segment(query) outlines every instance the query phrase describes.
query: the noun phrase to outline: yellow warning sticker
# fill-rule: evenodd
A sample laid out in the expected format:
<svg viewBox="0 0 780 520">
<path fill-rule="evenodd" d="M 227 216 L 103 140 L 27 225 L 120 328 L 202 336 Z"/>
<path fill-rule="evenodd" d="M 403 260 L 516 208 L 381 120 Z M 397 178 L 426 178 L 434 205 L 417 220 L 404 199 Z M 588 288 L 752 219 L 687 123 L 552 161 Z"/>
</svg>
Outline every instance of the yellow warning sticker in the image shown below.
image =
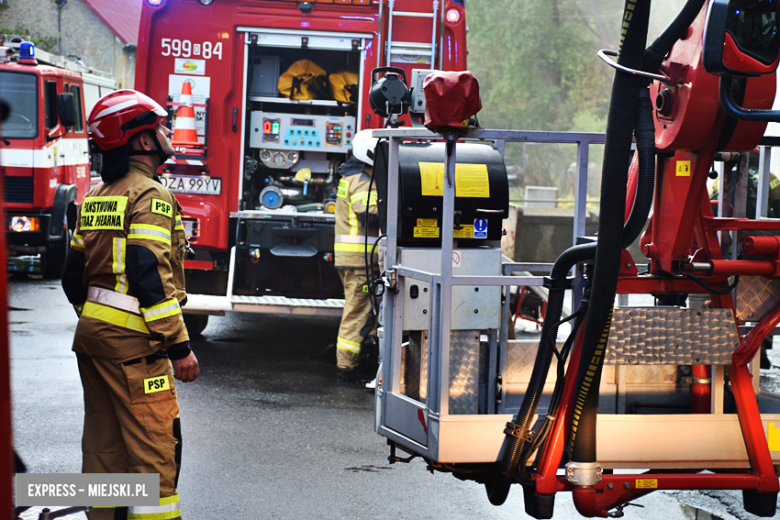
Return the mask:
<svg viewBox="0 0 780 520">
<path fill-rule="evenodd" d="M 467 164 L 456 164 L 455 173 L 455 187 L 456 197 L 471 198 L 490 198 L 487 164 Z M 421 178 L 421 196 L 443 196 L 445 163 L 418 162 Z"/>
<path fill-rule="evenodd" d="M 422 196 L 443 196 L 444 170 L 445 164 L 443 163 L 418 162 L 421 178 L 421 192 Z"/>
<path fill-rule="evenodd" d="M 691 176 L 691 161 L 676 161 L 676 176 Z"/>
<path fill-rule="evenodd" d="M 489 187 L 489 178 L 486 164 L 456 164 L 455 186 L 457 197 L 476 198 L 490 198 Z"/>
<path fill-rule="evenodd" d="M 124 220 L 128 197 L 124 196 L 99 196 L 97 197 L 86 197 L 82 203 L 80 220 L 79 225 L 81 230 L 120 230 L 124 229 Z"/>
<path fill-rule="evenodd" d="M 769 422 L 767 435 L 769 447 L 769 451 L 775 452 L 780 451 L 780 423 L 773 422 Z"/>
<path fill-rule="evenodd" d="M 636 479 L 636 489 L 658 489 L 658 483 L 657 479 Z"/>
<path fill-rule="evenodd" d="M 439 238 L 440 234 L 440 231 L 438 227 L 414 227 L 414 238 Z"/>
<path fill-rule="evenodd" d="M 162 376 L 145 379 L 143 380 L 144 388 L 144 392 L 147 394 L 153 393 L 170 389 L 169 381 L 167 374 Z"/>
<path fill-rule="evenodd" d="M 436 219 L 426 219 L 418 218 L 417 221 L 417 226 L 420 227 L 438 227 L 438 220 Z"/>
<path fill-rule="evenodd" d="M 169 203 L 159 199 L 152 199 L 151 204 L 151 212 L 156 214 L 160 214 L 165 216 L 169 218 L 173 218 L 173 206 Z"/>
<path fill-rule="evenodd" d="M 453 237 L 461 239 L 472 239 L 474 236 L 474 225 L 462 225 L 460 229 L 453 229 Z"/>
</svg>

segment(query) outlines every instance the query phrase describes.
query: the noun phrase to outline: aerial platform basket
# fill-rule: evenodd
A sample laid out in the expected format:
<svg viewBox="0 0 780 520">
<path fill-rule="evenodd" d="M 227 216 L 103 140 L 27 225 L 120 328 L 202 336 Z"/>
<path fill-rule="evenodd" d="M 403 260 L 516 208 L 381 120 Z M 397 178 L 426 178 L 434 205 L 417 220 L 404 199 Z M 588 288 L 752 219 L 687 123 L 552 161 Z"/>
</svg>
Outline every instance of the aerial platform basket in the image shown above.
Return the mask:
<svg viewBox="0 0 780 520">
<path fill-rule="evenodd" d="M 453 248 L 454 182 L 444 183 L 441 251 L 432 256 L 398 246 L 399 149 L 403 140 L 443 140 L 439 135 L 420 129 L 375 130 L 374 136 L 388 139 L 387 247 L 386 264 L 394 272 L 395 290 L 385 292 L 383 340 L 385 346 L 381 388 L 377 388 L 375 430 L 402 450 L 440 464 L 489 463 L 498 462 L 506 424 L 517 411 L 526 389 L 539 342 L 508 339 L 509 297 L 496 296 L 489 303 L 462 297 L 463 290 L 473 295 L 496 288 L 505 296 L 511 286 L 542 286 L 544 276 L 527 276 L 528 272 L 549 271 L 550 266 L 501 261 L 500 254 L 482 251 Z M 738 415 L 724 411 L 724 371 L 742 340 L 729 309 L 621 306 L 615 309 L 601 382 L 597 435 L 598 462 L 605 468 L 688 469 L 750 468 Z M 573 237 L 585 235 L 588 146 L 605 142 L 602 134 L 478 130 L 457 137 L 461 141 L 491 141 L 502 154 L 505 142 L 556 142 L 578 144 L 578 174 Z M 758 391 L 758 369 L 754 370 L 754 380 L 762 422 L 774 464 L 780 464 L 780 396 Z M 691 387 L 696 382 L 688 367 L 693 364 L 712 366 L 711 414 L 692 414 L 682 409 L 691 404 Z M 543 418 L 555 380 L 556 367 L 553 363 L 538 412 Z M 574 276 L 573 303 L 580 301 L 584 275 L 578 271 Z M 461 326 L 468 313 L 486 314 L 481 325 Z M 457 153 L 456 144 L 451 158 L 441 157 L 452 180 Z M 409 298 L 410 287 L 424 288 L 414 300 Z M 463 260 L 458 267 L 447 261 L 454 253 Z"/>
</svg>

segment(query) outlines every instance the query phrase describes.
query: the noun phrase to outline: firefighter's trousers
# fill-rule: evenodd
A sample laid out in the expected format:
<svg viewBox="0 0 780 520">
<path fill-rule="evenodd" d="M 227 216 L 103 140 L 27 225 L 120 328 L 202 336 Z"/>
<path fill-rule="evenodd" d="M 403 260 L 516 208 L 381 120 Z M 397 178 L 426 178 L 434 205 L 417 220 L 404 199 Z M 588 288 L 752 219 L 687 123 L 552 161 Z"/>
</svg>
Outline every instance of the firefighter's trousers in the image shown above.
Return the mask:
<svg viewBox="0 0 780 520">
<path fill-rule="evenodd" d="M 337 340 L 337 367 L 342 368 L 353 368 L 357 366 L 359 361 L 361 345 L 363 341 L 367 336 L 376 334 L 377 325 L 376 318 L 372 313 L 367 284 L 367 279 L 365 268 L 342 268 L 337 270 L 341 278 L 345 294 L 345 303 Z M 375 266 L 375 272 L 379 268 Z"/>
<path fill-rule="evenodd" d="M 130 506 L 127 511 L 127 520 L 181 520 L 179 497 L 176 491 L 177 469 L 177 448 L 180 432 L 178 417 L 179 410 L 176 396 L 171 363 L 167 358 L 142 358 L 123 363 L 116 360 L 98 358 L 77 354 L 78 364 L 84 391 L 85 419 L 82 443 L 83 459 L 82 473 L 160 473 L 160 506 Z M 95 508 L 88 514 L 89 520 L 115 520 L 115 508 Z M 159 382 L 164 375 L 168 385 L 150 384 L 150 380 Z M 153 390 L 160 386 L 168 386 L 165 390 L 149 392 L 148 385 Z M 124 519 L 124 510 L 116 515 Z"/>
</svg>

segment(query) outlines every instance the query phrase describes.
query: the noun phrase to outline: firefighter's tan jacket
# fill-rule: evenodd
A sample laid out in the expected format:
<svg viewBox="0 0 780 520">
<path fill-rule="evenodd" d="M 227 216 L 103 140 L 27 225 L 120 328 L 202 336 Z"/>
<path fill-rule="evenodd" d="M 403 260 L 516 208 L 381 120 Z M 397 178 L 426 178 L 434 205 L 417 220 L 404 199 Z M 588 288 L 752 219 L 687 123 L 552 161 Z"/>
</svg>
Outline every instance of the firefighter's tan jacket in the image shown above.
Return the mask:
<svg viewBox="0 0 780 520">
<path fill-rule="evenodd" d="M 187 298 L 184 289 L 183 256 L 188 246 L 181 220 L 180 208 L 173 194 L 154 179 L 154 171 L 140 163 L 131 160 L 128 174 L 109 184 L 101 183 L 86 195 L 79 209 L 77 223 L 63 277 L 63 286 L 69 299 L 80 314 L 80 327 L 85 326 L 102 336 L 104 341 L 76 341 L 72 349 L 78 353 L 101 358 L 128 359 L 149 354 L 189 340 L 179 304 Z M 83 268 L 80 288 L 78 282 L 79 251 L 83 253 Z"/>
<path fill-rule="evenodd" d="M 379 234 L 378 224 L 369 224 L 367 247 L 365 234 L 366 213 L 376 216 L 378 213 L 375 186 L 369 195 L 369 188 L 372 170 L 370 166 L 365 166 L 363 172 L 341 177 L 338 188 L 335 215 L 335 267 L 340 268 L 366 268 L 365 252 L 375 251 L 374 244 Z M 379 259 L 375 252 L 371 259 L 375 265 Z"/>
</svg>

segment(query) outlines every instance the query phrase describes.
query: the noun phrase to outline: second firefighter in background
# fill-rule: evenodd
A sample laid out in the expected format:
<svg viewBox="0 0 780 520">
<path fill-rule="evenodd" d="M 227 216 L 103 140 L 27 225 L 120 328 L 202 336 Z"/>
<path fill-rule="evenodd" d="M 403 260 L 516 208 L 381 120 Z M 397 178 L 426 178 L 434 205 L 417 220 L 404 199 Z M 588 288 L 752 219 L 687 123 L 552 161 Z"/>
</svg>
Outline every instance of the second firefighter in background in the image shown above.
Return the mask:
<svg viewBox="0 0 780 520">
<path fill-rule="evenodd" d="M 373 162 L 373 151 L 377 141 L 370 136 L 370 131 L 360 131 L 353 138 L 353 155 L 339 170 L 341 177 L 338 188 L 335 215 L 335 264 L 343 285 L 345 294 L 345 304 L 337 339 L 337 378 L 350 381 L 370 380 L 375 376 L 378 345 L 376 337 L 377 319 L 372 310 L 368 274 L 372 271 L 378 275 L 379 271 L 375 243 L 379 234 L 379 225 L 376 190 L 371 188 L 371 177 Z"/>
</svg>

